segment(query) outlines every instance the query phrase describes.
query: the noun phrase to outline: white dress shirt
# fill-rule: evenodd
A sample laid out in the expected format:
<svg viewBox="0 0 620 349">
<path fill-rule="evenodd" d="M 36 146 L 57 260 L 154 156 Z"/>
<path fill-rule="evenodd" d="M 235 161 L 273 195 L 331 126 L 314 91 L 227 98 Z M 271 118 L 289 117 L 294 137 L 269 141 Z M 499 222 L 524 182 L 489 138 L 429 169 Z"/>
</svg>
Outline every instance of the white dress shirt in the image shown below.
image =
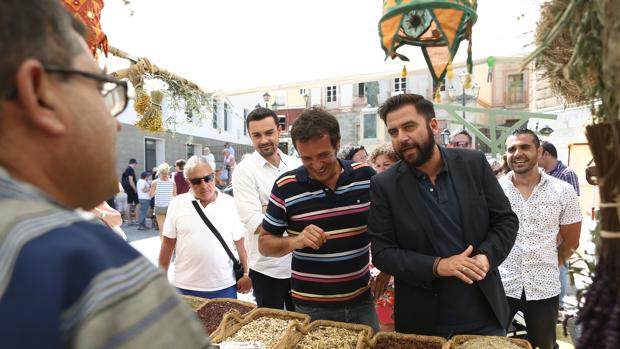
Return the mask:
<svg viewBox="0 0 620 349">
<path fill-rule="evenodd" d="M 191 190 L 189 192 L 176 196 L 169 204 L 163 230 L 163 235 L 169 238 L 176 238 L 176 254 L 173 284 L 177 287 L 190 290 L 203 291 L 215 291 L 227 288 L 236 284 L 232 262 L 222 245 L 199 216 L 192 203 L 195 199 Z M 234 241 L 240 240 L 244 234 L 244 229 L 237 213 L 233 198 L 219 191 L 216 200 L 201 209 L 219 232 L 233 254 L 238 259 L 238 255 Z"/>
<path fill-rule="evenodd" d="M 541 179 L 534 189 L 529 198 L 525 200 L 512 181 L 514 173 L 510 172 L 499 181 L 519 220 L 519 228 L 514 246 L 506 259 L 499 268 L 506 295 L 512 298 L 520 299 L 523 291 L 527 300 L 539 300 L 551 298 L 558 295 L 560 291 L 559 273 L 557 247 L 557 237 L 561 225 L 567 225 L 582 221 L 582 216 L 578 198 L 572 186 L 539 170 Z"/>
<path fill-rule="evenodd" d="M 280 279 L 291 278 L 291 254 L 281 257 L 266 257 L 261 255 L 258 248 L 258 237 L 255 233 L 256 229 L 262 222 L 264 217 L 263 208 L 267 206 L 272 188 L 276 179 L 283 173 L 297 168 L 303 164 L 298 158 L 286 155 L 278 149 L 277 151 L 281 160 L 278 168 L 266 160 L 256 151 L 241 161 L 236 167 L 232 180 L 235 202 L 240 216 L 246 230 L 245 239 L 245 246 L 248 253 L 249 266 L 251 269 L 271 277 Z"/>
</svg>

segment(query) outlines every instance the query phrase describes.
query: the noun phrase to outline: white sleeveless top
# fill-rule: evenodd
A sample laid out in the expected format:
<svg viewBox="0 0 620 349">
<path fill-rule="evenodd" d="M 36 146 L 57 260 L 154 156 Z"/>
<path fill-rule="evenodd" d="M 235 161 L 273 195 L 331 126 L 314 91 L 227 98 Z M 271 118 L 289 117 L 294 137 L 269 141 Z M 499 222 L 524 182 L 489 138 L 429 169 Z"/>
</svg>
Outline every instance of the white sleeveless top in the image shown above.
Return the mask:
<svg viewBox="0 0 620 349">
<path fill-rule="evenodd" d="M 155 207 L 167 207 L 172 199 L 173 197 L 173 192 L 174 182 L 170 179 L 166 180 L 166 181 L 159 179 L 157 183 L 155 194 Z"/>
</svg>

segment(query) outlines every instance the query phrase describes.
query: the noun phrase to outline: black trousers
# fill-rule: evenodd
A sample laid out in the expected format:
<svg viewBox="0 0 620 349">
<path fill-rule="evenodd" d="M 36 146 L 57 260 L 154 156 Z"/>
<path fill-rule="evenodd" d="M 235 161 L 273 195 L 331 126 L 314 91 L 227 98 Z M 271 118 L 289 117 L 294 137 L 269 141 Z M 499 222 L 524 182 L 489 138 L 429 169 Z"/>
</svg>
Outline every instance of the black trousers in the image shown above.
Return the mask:
<svg viewBox="0 0 620 349">
<path fill-rule="evenodd" d="M 507 297 L 510 310 L 510 316 L 511 322 L 517 312 L 522 310 L 526 324 L 528 340 L 534 348 L 538 347 L 541 349 L 550 349 L 557 348 L 556 339 L 556 328 L 558 316 L 559 304 L 559 295 L 551 298 L 540 300 L 526 300 L 524 291 L 520 299 Z"/>
<path fill-rule="evenodd" d="M 294 307 L 291 296 L 291 278 L 282 279 L 273 278 L 254 270 L 250 269 L 249 276 L 252 281 L 253 289 L 253 294 L 256 300 L 258 307 L 262 307 L 278 309 L 284 309 L 290 311 L 294 311 Z"/>
</svg>

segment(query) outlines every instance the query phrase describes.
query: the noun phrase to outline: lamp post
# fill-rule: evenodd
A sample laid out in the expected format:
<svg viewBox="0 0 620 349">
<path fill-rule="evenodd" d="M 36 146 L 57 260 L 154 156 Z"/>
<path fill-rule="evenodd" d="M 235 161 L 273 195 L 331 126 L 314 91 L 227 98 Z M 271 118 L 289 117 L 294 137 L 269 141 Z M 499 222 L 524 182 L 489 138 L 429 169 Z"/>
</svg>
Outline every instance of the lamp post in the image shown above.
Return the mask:
<svg viewBox="0 0 620 349">
<path fill-rule="evenodd" d="M 466 100 L 468 96 L 473 98 L 474 100 L 477 99 L 480 90 L 480 86 L 476 83 L 471 87 L 472 95 L 465 94 L 467 90 L 464 86 L 465 80 L 467 74 L 459 74 L 459 79 L 461 83 L 462 88 L 461 99 L 463 108 L 462 113 L 463 120 L 466 117 L 466 113 L 464 109 L 466 106 Z M 451 99 L 454 100 L 459 96 L 456 93 L 456 89 L 452 84 L 448 89 L 448 93 Z"/>
<path fill-rule="evenodd" d="M 270 99 L 271 96 L 270 96 L 268 92 L 265 92 L 263 95 L 263 100 L 264 100 L 266 104 L 266 108 L 269 108 L 268 103 Z"/>
<path fill-rule="evenodd" d="M 303 96 L 305 103 L 305 109 L 308 109 L 309 105 L 308 106 L 309 101 L 309 97 L 310 97 L 307 93 Z"/>
<path fill-rule="evenodd" d="M 445 146 L 449 143 L 451 134 L 448 128 L 444 128 L 444 129 L 440 134 L 440 140 L 443 146 Z"/>
<path fill-rule="evenodd" d="M 547 125 L 541 129 L 539 131 L 539 123 L 537 120 L 536 124 L 536 128 L 535 131 L 540 133 L 540 134 L 544 136 L 548 136 L 554 132 L 554 130 L 550 127 Z"/>
</svg>

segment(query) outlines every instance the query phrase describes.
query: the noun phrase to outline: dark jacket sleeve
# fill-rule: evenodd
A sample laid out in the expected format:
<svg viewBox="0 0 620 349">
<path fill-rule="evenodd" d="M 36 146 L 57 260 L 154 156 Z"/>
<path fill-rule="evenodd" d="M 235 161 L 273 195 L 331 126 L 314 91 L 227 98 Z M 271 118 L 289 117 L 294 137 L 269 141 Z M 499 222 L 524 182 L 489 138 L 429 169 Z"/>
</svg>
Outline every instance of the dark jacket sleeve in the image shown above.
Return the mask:
<svg viewBox="0 0 620 349">
<path fill-rule="evenodd" d="M 373 264 L 380 270 L 416 287 L 431 289 L 434 277 L 432 270 L 435 257 L 400 248 L 397 242 L 394 224 L 393 211 L 387 199 L 386 186 L 379 181 L 377 175 L 371 179 L 371 186 L 370 190 L 371 204 L 368 222 L 368 229 L 370 238 Z"/>
<path fill-rule="evenodd" d="M 515 242 L 519 225 L 518 218 L 512 210 L 510 203 L 504 192 L 492 171 L 484 155 L 481 155 L 480 162 L 482 173 L 482 182 L 485 199 L 487 203 L 489 218 L 489 229 L 486 239 L 476 249 L 486 254 L 489 260 L 490 266 L 490 270 L 494 270 L 503 262 L 510 252 Z"/>
</svg>

